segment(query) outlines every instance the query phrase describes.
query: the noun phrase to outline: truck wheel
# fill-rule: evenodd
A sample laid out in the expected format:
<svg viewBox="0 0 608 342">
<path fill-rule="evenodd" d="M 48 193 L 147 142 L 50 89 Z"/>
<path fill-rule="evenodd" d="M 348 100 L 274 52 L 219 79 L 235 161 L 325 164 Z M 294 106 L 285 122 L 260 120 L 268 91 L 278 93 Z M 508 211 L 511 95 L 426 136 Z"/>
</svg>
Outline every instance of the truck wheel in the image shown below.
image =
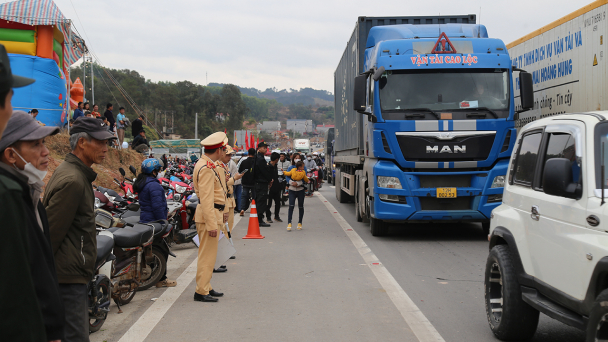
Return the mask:
<svg viewBox="0 0 608 342">
<path fill-rule="evenodd" d="M 489 234 L 490 228 L 490 222 L 483 222 L 481 223 L 482 227 L 482 230 L 484 235 L 487 236 Z"/>
<path fill-rule="evenodd" d="M 372 236 L 383 236 L 387 234 L 389 229 L 388 224 L 387 224 L 380 220 L 371 217 L 369 218 L 370 224 L 370 229 Z"/>
<path fill-rule="evenodd" d="M 604 290 L 597 297 L 591 309 L 587 326 L 586 341 L 599 341 L 608 339 L 608 290 Z"/>
<path fill-rule="evenodd" d="M 521 340 L 528 340 L 534 335 L 538 325 L 539 317 L 539 312 L 523 301 L 520 285 L 517 278 L 508 245 L 496 245 L 490 252 L 486 265 L 484 288 L 486 313 L 489 325 L 492 331 L 497 338 L 504 341 Z"/>
</svg>

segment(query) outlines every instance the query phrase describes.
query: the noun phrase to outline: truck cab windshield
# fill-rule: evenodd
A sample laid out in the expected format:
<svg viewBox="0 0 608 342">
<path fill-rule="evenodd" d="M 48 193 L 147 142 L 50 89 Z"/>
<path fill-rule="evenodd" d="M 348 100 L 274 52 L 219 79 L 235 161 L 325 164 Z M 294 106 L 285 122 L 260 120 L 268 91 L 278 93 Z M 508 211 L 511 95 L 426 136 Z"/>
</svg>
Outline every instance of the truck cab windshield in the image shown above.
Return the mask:
<svg viewBox="0 0 608 342">
<path fill-rule="evenodd" d="M 388 71 L 379 79 L 380 98 L 382 117 L 387 120 L 400 120 L 415 119 L 420 120 L 455 119 L 482 119 L 507 118 L 509 114 L 509 101 L 510 91 L 509 72 L 505 69 L 480 69 L 454 70 L 439 69 L 435 70 L 408 70 Z"/>
</svg>

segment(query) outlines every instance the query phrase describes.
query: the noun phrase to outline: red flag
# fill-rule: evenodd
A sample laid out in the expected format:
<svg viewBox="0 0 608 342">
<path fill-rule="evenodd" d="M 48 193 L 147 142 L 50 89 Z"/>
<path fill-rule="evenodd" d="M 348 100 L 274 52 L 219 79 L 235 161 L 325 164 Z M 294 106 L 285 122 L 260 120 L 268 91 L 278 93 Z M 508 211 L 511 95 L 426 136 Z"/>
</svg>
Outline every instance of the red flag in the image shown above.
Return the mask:
<svg viewBox="0 0 608 342">
<path fill-rule="evenodd" d="M 224 133 L 226 134 L 227 133 L 227 129 L 225 127 Z"/>
<path fill-rule="evenodd" d="M 245 141 L 245 148 L 248 149 L 249 149 L 249 137 L 247 132 L 246 130 Z"/>
<path fill-rule="evenodd" d="M 254 136 L 252 133 L 250 136 L 250 148 L 255 148 L 255 143 Z"/>
</svg>

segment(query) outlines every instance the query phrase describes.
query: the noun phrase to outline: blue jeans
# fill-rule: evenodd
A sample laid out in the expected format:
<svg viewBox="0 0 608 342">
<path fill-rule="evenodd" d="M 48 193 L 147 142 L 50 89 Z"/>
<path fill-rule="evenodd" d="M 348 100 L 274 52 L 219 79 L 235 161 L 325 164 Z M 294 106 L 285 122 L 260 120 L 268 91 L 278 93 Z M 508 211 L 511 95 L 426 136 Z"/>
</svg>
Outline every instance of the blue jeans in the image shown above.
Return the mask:
<svg viewBox="0 0 608 342">
<path fill-rule="evenodd" d="M 253 186 L 242 186 L 242 190 L 240 199 L 240 205 L 239 209 L 242 211 L 246 211 L 249 207 L 251 199 L 255 199 L 255 190 Z"/>
<path fill-rule="evenodd" d="M 239 184 L 234 186 L 233 193 L 236 204 L 236 209 L 240 211 L 241 196 L 242 190 L 242 184 Z"/>
<path fill-rule="evenodd" d="M 293 213 L 295 207 L 296 197 L 298 201 L 299 213 L 299 222 L 297 223 L 302 223 L 302 221 L 304 213 L 304 206 L 305 190 L 295 191 L 289 190 L 289 202 L 288 219 L 288 223 L 292 223 L 292 219 Z"/>
</svg>

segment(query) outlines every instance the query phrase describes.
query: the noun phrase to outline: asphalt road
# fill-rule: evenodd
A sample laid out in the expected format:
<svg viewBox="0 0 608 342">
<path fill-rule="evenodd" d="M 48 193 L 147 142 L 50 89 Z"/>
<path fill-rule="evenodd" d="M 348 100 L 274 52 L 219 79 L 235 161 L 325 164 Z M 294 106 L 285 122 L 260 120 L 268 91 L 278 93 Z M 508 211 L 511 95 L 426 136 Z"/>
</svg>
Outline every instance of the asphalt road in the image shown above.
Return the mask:
<svg viewBox="0 0 608 342">
<path fill-rule="evenodd" d="M 408 323 L 402 307 L 380 279 L 373 267 L 384 267 L 400 287 L 445 341 L 496 341 L 488 328 L 483 300 L 483 273 L 488 252 L 487 239 L 476 224 L 393 225 L 388 236 L 379 238 L 371 236 L 368 225 L 356 222 L 353 203 L 341 204 L 336 201 L 333 187 L 326 185 L 320 192 L 336 211 L 332 213 L 319 195 L 305 200 L 304 231 L 286 232 L 284 223 L 275 223 L 269 228 L 262 229 L 264 240 L 243 240 L 248 224 L 247 215 L 236 226 L 234 236 L 237 258 L 228 262 L 228 272 L 214 275 L 212 283 L 215 289 L 226 294 L 218 303 L 193 302 L 196 249 L 191 245 L 175 246 L 174 251 L 179 258 L 170 258 L 168 276 L 179 281 L 177 288 L 142 290 L 118 315 L 116 306 L 112 302 L 110 314 L 101 331 L 91 335 L 91 341 L 96 342 L 237 340 L 262 341 L 418 341 L 417 336 Z M 583 342 L 585 333 L 541 315 L 541 321 L 533 341 Z M 363 241 L 359 247 L 336 215 L 341 215 Z M 380 266 L 373 266 L 363 261 L 369 253 L 378 258 Z M 281 216 L 286 222 L 287 208 L 282 207 Z"/>
<path fill-rule="evenodd" d="M 368 224 L 356 222 L 354 203 L 339 204 L 335 196 L 335 188 L 327 186 L 320 191 L 336 208 L 378 257 L 446 341 L 465 341 L 469 342 L 496 341 L 488 326 L 484 305 L 483 276 L 488 252 L 488 242 L 479 224 L 430 224 L 392 225 L 389 234 L 383 237 L 375 237 L 371 235 Z M 531 341 L 538 342 L 570 342 L 585 341 L 584 331 L 569 327 L 542 314 L 536 335 Z"/>
</svg>

